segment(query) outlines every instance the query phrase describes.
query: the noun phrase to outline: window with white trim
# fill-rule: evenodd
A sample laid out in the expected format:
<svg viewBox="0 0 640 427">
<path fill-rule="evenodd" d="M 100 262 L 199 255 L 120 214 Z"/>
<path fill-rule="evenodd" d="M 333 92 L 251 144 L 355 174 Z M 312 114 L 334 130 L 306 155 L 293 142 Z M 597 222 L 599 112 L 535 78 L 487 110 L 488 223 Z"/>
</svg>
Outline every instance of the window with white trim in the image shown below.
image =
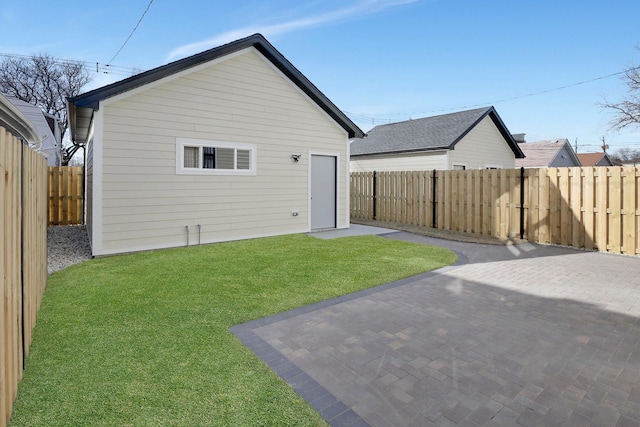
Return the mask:
<svg viewBox="0 0 640 427">
<path fill-rule="evenodd" d="M 238 144 L 186 138 L 176 138 L 176 173 L 181 174 L 243 175 L 256 175 L 256 146 L 252 144 Z"/>
</svg>

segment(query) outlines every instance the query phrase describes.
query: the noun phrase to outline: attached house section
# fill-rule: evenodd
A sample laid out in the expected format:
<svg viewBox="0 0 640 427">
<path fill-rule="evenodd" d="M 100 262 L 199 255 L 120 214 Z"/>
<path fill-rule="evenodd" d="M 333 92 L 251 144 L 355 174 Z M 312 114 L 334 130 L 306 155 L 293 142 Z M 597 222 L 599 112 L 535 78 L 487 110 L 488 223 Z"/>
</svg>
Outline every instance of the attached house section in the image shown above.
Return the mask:
<svg viewBox="0 0 640 427">
<path fill-rule="evenodd" d="M 386 171 L 412 171 L 431 170 L 435 169 L 439 170 L 446 169 L 447 159 L 445 150 L 438 151 L 419 152 L 407 153 L 392 153 L 366 156 L 352 157 L 351 162 L 351 172 Z"/>
<path fill-rule="evenodd" d="M 87 171 L 88 218 L 94 255 L 100 255 L 311 231 L 312 226 L 310 188 L 311 158 L 318 153 L 335 161 L 331 187 L 325 190 L 335 196 L 333 228 L 348 228 L 348 139 L 362 133 L 354 126 L 351 132 L 339 124 L 257 48 L 249 43 L 247 47 L 102 100 L 94 116 L 94 131 L 88 150 Z M 261 36 L 252 36 L 260 46 L 272 48 Z"/>
</svg>

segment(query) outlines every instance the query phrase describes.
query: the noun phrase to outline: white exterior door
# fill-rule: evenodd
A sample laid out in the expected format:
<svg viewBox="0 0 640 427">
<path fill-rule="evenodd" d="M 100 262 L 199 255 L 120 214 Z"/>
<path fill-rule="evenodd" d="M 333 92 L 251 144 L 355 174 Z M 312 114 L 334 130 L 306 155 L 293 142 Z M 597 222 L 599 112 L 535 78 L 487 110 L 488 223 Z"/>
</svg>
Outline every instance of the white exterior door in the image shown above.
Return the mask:
<svg viewBox="0 0 640 427">
<path fill-rule="evenodd" d="M 329 228 L 336 228 L 336 199 L 337 167 L 337 158 L 334 156 L 322 155 L 311 155 L 311 182 L 310 186 L 311 198 L 311 220 L 310 220 L 312 230 Z"/>
</svg>

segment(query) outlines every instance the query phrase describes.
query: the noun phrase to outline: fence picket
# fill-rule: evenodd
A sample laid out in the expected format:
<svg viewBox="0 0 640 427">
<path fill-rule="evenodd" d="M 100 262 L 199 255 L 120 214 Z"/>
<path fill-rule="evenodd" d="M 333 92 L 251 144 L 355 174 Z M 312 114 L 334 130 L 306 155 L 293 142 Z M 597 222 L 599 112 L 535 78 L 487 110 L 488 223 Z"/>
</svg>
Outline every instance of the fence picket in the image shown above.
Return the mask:
<svg viewBox="0 0 640 427">
<path fill-rule="evenodd" d="M 451 196 L 449 200 L 451 207 L 451 220 L 450 229 L 455 231 L 459 231 L 459 211 L 462 209 L 459 209 L 459 202 L 460 198 L 458 180 L 459 175 L 458 171 L 453 171 L 451 175 Z"/>
<path fill-rule="evenodd" d="M 594 171 L 594 177 L 597 177 L 596 192 L 596 210 L 594 211 L 596 214 L 596 246 L 599 251 L 607 252 L 608 236 L 607 230 L 608 226 L 607 201 L 607 192 L 609 181 L 607 168 L 599 168 Z"/>
<path fill-rule="evenodd" d="M 615 253 L 622 253 L 621 238 L 621 231 L 620 227 L 621 221 L 621 199 L 620 194 L 622 189 L 621 182 L 621 168 L 608 168 L 608 174 L 610 179 L 609 186 L 609 203 L 607 212 L 609 217 L 609 246 L 607 249 Z"/>
<path fill-rule="evenodd" d="M 583 179 L 581 191 L 582 191 L 582 219 L 581 223 L 582 231 L 584 234 L 582 241 L 584 249 L 593 249 L 595 241 L 594 215 L 595 203 L 595 199 L 594 168 L 582 168 Z"/>
<path fill-rule="evenodd" d="M 637 234 L 636 229 L 636 191 L 635 187 L 636 181 L 636 173 L 635 168 L 626 167 L 621 170 L 621 176 L 623 180 L 622 185 L 622 209 L 621 213 L 622 217 L 622 253 L 629 254 L 635 254 L 636 243 L 634 238 Z"/>
<path fill-rule="evenodd" d="M 560 244 L 564 246 L 568 245 L 570 241 L 571 229 L 571 223 L 570 198 L 571 194 L 570 190 L 571 188 L 570 183 L 569 168 L 563 168 L 558 168 L 558 181 L 559 211 L 560 209 L 559 216 L 560 220 L 558 221 L 559 227 Z"/>
<path fill-rule="evenodd" d="M 491 219 L 490 196 L 491 192 L 490 181 L 490 175 L 485 173 L 481 175 L 482 187 L 482 216 L 483 214 L 482 223 L 482 234 L 487 236 L 491 234 Z"/>
<path fill-rule="evenodd" d="M 569 235 L 569 239 L 571 246 L 578 247 L 584 247 L 584 233 L 581 229 L 582 219 L 582 173 L 581 168 L 577 167 L 569 168 L 570 190 L 570 204 L 569 209 L 571 213 L 570 220 L 571 228 L 571 232 Z"/>
</svg>

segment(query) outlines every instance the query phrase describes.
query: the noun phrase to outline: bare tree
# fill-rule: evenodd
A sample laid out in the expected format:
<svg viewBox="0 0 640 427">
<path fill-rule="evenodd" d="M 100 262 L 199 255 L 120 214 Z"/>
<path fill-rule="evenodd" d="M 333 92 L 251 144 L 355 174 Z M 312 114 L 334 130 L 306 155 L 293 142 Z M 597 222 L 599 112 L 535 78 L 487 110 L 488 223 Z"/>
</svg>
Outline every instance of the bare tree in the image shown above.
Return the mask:
<svg viewBox="0 0 640 427">
<path fill-rule="evenodd" d="M 69 123 L 66 107 L 66 99 L 79 94 L 83 87 L 91 81 L 91 75 L 83 63 L 74 61 L 62 61 L 45 54 L 39 54 L 28 57 L 8 57 L 0 62 L 0 91 L 41 108 L 44 111 L 57 117 L 63 126 L 62 137 L 66 133 Z M 73 145 L 62 148 L 63 165 L 67 164 L 79 147 Z"/>
<path fill-rule="evenodd" d="M 623 147 L 618 149 L 609 155 L 611 159 L 615 164 L 621 164 L 624 162 L 633 162 L 640 165 L 640 149 L 634 149 L 627 147 Z"/>
<path fill-rule="evenodd" d="M 628 126 L 640 126 L 640 67 L 632 65 L 624 72 L 623 80 L 627 86 L 627 96 L 618 102 L 611 102 L 605 99 L 601 106 L 614 111 L 615 116 L 611 124 L 612 129 L 620 130 Z M 640 51 L 640 45 L 636 48 Z"/>
</svg>

